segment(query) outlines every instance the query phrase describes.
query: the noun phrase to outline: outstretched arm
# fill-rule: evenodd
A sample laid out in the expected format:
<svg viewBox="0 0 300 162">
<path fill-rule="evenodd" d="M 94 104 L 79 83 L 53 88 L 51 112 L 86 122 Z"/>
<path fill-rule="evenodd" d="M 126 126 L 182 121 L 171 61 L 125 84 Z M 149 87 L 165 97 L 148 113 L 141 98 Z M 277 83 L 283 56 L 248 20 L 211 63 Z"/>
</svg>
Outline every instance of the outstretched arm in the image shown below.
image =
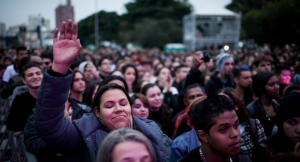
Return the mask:
<svg viewBox="0 0 300 162">
<path fill-rule="evenodd" d="M 67 30 L 66 27 L 66 23 L 63 22 L 60 32 L 60 40 L 57 39 L 58 29 L 55 29 L 53 37 L 54 44 L 53 51 L 54 59 L 52 68 L 46 71 L 43 78 L 42 84 L 39 91 L 36 105 L 35 120 L 35 126 L 38 133 L 46 144 L 51 148 L 58 152 L 59 152 L 69 159 L 79 157 L 83 151 L 82 150 L 86 147 L 76 127 L 64 116 L 65 102 L 68 98 L 69 88 L 72 78 L 72 71 L 68 70 L 70 65 L 76 58 L 81 48 L 81 46 L 77 37 L 77 25 L 75 22 L 72 29 L 72 22 L 70 19 L 67 24 Z"/>
</svg>

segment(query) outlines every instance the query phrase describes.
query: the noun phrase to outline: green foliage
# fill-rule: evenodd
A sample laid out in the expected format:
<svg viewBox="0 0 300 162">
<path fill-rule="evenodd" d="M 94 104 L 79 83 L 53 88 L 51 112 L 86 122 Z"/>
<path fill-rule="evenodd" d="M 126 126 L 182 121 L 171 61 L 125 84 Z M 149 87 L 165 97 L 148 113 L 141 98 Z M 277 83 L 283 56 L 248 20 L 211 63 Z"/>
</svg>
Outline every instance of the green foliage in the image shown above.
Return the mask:
<svg viewBox="0 0 300 162">
<path fill-rule="evenodd" d="M 101 11 L 99 12 L 98 13 L 98 21 L 100 40 L 102 40 L 117 41 L 119 37 L 118 37 L 120 21 L 121 20 L 119 15 L 115 12 L 109 12 Z M 78 23 L 78 30 L 79 28 L 78 36 L 81 40 L 81 42 L 84 46 L 88 44 L 94 44 L 95 42 L 95 14 L 92 15 L 82 20 Z"/>
<path fill-rule="evenodd" d="M 153 20 L 155 19 L 145 19 L 140 22 L 136 24 L 135 23 L 134 29 L 131 33 L 130 40 L 136 43 L 138 43 L 144 47 L 156 47 L 163 48 L 166 43 L 173 42 L 181 42 L 182 40 L 182 28 L 177 26 L 173 20 L 169 19 Z"/>
<path fill-rule="evenodd" d="M 124 17 L 130 24 L 134 24 L 146 18 L 153 19 L 160 19 L 169 18 L 176 22 L 178 26 L 182 26 L 182 20 L 183 16 L 191 13 L 192 11 L 192 7 L 187 1 L 171 0 L 136 0 L 133 2 L 127 3 L 125 6 L 128 12 L 124 15 Z"/>
<path fill-rule="evenodd" d="M 183 16 L 191 13 L 193 8 L 188 2 L 188 0 L 136 0 L 126 4 L 127 13 L 120 16 L 113 12 L 100 11 L 98 14 L 100 42 L 102 40 L 114 41 L 122 45 L 132 41 L 143 46 L 156 46 L 162 48 L 166 43 L 173 42 L 182 42 L 182 22 Z M 95 40 L 94 29 L 94 14 L 79 22 L 79 31 L 78 35 L 81 40 L 81 43 L 85 46 L 88 44 L 94 44 Z"/>
<path fill-rule="evenodd" d="M 299 11 L 300 4 L 300 0 L 265 0 L 265 3 L 261 3 L 264 1 L 258 0 L 247 0 L 241 1 L 237 0 L 233 0 L 231 4 L 230 4 L 225 7 L 234 11 L 242 11 L 243 13 L 242 24 L 243 38 L 250 39 L 254 39 L 258 44 L 269 43 L 273 45 L 277 45 L 282 46 L 287 43 L 295 43 L 296 45 L 300 45 L 300 41 L 298 38 L 300 35 L 300 9 Z"/>
</svg>

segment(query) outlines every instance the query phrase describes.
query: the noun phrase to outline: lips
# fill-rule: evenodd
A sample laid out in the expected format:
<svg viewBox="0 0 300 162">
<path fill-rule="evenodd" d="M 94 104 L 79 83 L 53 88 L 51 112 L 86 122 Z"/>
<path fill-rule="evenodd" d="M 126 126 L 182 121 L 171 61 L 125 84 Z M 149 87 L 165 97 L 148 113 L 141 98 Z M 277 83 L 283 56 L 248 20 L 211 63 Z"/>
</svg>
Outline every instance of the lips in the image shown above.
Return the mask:
<svg viewBox="0 0 300 162">
<path fill-rule="evenodd" d="M 240 141 L 238 142 L 236 142 L 230 145 L 230 147 L 235 148 L 240 148 Z"/>
<path fill-rule="evenodd" d="M 119 119 L 126 118 L 126 115 L 119 115 L 112 118 L 113 119 Z"/>
<path fill-rule="evenodd" d="M 146 113 L 140 113 L 140 117 L 146 117 Z"/>
</svg>

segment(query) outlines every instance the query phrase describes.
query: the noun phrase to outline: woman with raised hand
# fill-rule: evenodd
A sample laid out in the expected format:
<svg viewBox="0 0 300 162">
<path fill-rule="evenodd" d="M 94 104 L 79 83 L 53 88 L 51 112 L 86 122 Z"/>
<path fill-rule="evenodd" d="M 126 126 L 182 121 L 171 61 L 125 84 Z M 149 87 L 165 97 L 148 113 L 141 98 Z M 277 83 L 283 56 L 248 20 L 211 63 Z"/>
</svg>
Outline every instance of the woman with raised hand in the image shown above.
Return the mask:
<svg viewBox="0 0 300 162">
<path fill-rule="evenodd" d="M 78 55 L 81 48 L 80 42 L 77 38 L 77 23 L 72 24 L 72 20 L 68 20 L 68 23 L 63 22 L 60 34 L 60 39 L 57 38 L 58 32 L 56 28 L 54 32 L 54 41 L 53 52 L 54 58 L 53 65 L 50 69 L 45 71 L 45 75 L 39 93 L 36 106 L 35 125 L 38 132 L 47 145 L 64 155 L 70 161 L 96 161 L 97 153 L 100 145 L 109 132 L 123 127 L 138 130 L 148 138 L 152 144 L 156 153 L 156 157 L 158 162 L 168 161 L 170 154 L 170 147 L 172 143 L 171 139 L 166 136 L 158 127 L 155 122 L 145 119 L 136 117 L 131 114 L 131 100 L 128 94 L 124 88 L 114 83 L 110 83 L 102 87 L 96 92 L 93 103 L 94 114 L 86 114 L 81 118 L 71 122 L 64 116 L 65 102 L 68 96 L 70 83 L 72 78 L 72 71 L 68 69 Z"/>
</svg>

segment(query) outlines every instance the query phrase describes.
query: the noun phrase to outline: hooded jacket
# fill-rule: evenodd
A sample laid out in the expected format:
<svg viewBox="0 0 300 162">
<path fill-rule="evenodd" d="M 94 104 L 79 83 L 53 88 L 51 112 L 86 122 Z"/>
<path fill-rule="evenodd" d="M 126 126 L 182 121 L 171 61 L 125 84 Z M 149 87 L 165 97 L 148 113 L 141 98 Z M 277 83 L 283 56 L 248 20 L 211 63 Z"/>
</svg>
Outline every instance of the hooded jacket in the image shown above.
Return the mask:
<svg viewBox="0 0 300 162">
<path fill-rule="evenodd" d="M 72 123 L 66 118 L 62 117 L 64 116 L 65 101 L 68 96 L 69 88 L 72 78 L 72 72 L 70 69 L 66 77 L 57 77 L 49 75 L 49 70 L 46 70 L 44 76 L 42 84 L 39 92 L 36 106 L 35 121 L 35 126 L 37 131 L 48 146 L 65 156 L 70 161 L 83 161 L 81 162 L 90 161 L 95 162 L 98 150 L 102 142 L 108 133 L 97 117 L 93 114 L 89 113 L 83 115 L 83 117 L 77 120 L 73 120 Z M 156 124 L 154 121 L 140 118 L 133 116 L 134 129 L 135 129 L 143 133 L 152 143 L 155 150 L 158 162 L 165 162 L 169 160 L 170 152 L 170 148 L 172 144 L 172 140 L 165 135 Z"/>
<path fill-rule="evenodd" d="M 223 81 L 222 83 L 219 77 L 217 76 L 219 72 L 218 71 L 216 72 L 212 75 L 211 75 L 210 79 L 205 86 L 205 90 L 206 94 L 210 94 L 215 92 L 216 91 L 226 87 L 230 87 L 234 88 L 234 84 L 233 79 L 231 76 L 229 76 L 227 81 L 224 85 Z"/>
</svg>

